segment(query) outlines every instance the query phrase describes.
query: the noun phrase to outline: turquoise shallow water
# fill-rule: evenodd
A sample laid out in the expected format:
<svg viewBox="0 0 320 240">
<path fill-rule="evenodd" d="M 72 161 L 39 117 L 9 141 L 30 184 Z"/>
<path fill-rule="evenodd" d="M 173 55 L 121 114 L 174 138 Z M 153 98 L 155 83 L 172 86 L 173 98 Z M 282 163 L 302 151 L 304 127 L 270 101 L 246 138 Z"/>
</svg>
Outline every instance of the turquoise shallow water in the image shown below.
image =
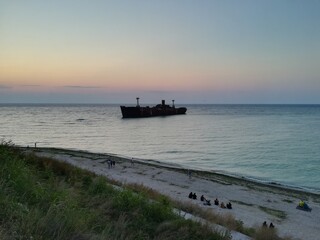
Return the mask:
<svg viewBox="0 0 320 240">
<path fill-rule="evenodd" d="M 186 167 L 208 170 L 220 170 L 232 175 L 243 176 L 262 181 L 273 182 L 314 191 L 320 192 L 320 105 L 187 105 L 187 115 L 138 119 L 122 119 L 119 106 L 115 105 L 0 105 L 0 139 L 11 140 L 17 145 L 28 146 L 34 146 L 35 141 L 39 147 L 58 147 L 116 154 L 143 159 L 151 159 L 169 163 L 179 164 Z"/>
</svg>

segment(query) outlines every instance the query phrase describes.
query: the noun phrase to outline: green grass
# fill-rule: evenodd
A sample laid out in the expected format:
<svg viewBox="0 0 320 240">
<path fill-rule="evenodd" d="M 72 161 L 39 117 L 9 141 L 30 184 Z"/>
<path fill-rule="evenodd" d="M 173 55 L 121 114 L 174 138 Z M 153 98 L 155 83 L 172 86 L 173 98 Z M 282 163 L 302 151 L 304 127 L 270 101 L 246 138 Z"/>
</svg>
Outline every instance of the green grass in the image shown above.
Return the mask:
<svg viewBox="0 0 320 240">
<path fill-rule="evenodd" d="M 173 214 L 171 201 L 163 196 L 147 189 L 143 191 L 133 191 L 128 188 L 117 190 L 107 182 L 104 178 L 71 166 L 65 163 L 54 161 L 48 158 L 40 158 L 30 155 L 25 155 L 10 143 L 2 142 L 0 146 L 0 239 L 140 239 L 229 239 L 229 237 L 214 232 L 208 227 L 192 221 L 183 219 Z M 153 193 L 155 201 L 149 200 Z"/>
</svg>

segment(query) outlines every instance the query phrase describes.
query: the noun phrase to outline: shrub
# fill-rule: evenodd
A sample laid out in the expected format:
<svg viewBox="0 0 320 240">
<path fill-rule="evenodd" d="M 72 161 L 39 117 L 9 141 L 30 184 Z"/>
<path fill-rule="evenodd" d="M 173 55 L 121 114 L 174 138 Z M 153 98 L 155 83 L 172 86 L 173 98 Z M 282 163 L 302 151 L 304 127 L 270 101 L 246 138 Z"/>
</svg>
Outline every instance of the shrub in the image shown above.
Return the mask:
<svg viewBox="0 0 320 240">
<path fill-rule="evenodd" d="M 280 240 L 279 236 L 278 238 L 276 229 L 272 228 L 272 229 L 264 227 L 261 227 L 257 229 L 254 235 L 254 239 L 257 240 Z"/>
</svg>

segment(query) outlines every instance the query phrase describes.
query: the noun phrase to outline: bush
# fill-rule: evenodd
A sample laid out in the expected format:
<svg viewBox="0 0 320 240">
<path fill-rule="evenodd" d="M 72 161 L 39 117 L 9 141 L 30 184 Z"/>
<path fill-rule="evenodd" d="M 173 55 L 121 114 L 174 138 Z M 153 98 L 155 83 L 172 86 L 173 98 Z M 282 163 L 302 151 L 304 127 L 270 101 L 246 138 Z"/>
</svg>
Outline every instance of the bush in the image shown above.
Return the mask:
<svg viewBox="0 0 320 240">
<path fill-rule="evenodd" d="M 272 228 L 272 229 L 265 227 L 261 227 L 259 228 L 258 228 L 254 235 L 254 239 L 257 240 L 279 240 L 282 239 L 277 236 L 277 234 L 276 229 Z"/>
</svg>

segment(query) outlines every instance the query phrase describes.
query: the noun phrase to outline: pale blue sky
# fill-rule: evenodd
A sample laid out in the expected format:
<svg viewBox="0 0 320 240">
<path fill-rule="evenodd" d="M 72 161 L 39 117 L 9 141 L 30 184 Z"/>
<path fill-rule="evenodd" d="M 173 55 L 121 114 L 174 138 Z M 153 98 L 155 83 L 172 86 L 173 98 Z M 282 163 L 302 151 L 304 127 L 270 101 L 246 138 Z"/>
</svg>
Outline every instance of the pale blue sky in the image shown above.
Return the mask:
<svg viewBox="0 0 320 240">
<path fill-rule="evenodd" d="M 74 1 L 20 1 L 0 0 L 0 103 L 13 102 L 30 102 L 115 103 L 134 102 L 137 95 L 146 102 L 158 102 L 162 98 L 175 99 L 182 103 L 320 103 L 320 1 L 284 1 L 225 0 L 195 1 L 170 0 L 162 1 Z"/>
</svg>

